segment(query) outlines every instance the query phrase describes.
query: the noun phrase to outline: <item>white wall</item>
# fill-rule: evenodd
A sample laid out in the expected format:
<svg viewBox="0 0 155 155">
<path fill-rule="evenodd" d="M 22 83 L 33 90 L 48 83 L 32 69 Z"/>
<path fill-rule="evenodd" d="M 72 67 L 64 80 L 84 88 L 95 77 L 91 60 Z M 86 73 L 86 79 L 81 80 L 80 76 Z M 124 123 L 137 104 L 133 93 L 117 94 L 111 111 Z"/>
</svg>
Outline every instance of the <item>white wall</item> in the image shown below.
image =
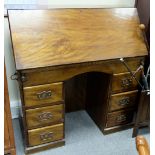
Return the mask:
<svg viewBox="0 0 155 155">
<path fill-rule="evenodd" d="M 12 75 L 16 72 L 15 67 L 13 56 L 13 53 L 11 43 L 10 34 L 9 29 L 8 20 L 6 17 L 4 20 L 4 52 L 5 58 L 6 70 L 8 85 L 8 89 L 9 93 L 10 101 L 12 116 L 13 118 L 18 117 L 18 107 L 20 100 L 19 95 L 20 97 L 19 92 L 18 85 L 17 81 L 14 81 L 10 79 L 11 75 Z"/>
<path fill-rule="evenodd" d="M 98 7 L 96 6 L 100 7 L 102 6 L 105 7 L 133 7 L 134 5 L 135 0 L 5 0 L 5 3 L 8 4 L 38 4 L 53 5 L 55 7 Z"/>
<path fill-rule="evenodd" d="M 44 0 L 6 0 L 5 3 L 6 4 L 12 4 L 12 2 L 17 4 L 21 4 L 21 2 L 25 3 L 26 4 L 48 4 L 51 6 L 48 8 L 53 7 L 76 7 L 100 7 L 104 8 L 109 7 L 134 7 L 135 0 L 57 0 L 50 2 L 50 0 L 48 2 Z M 10 78 L 11 75 L 15 73 L 15 67 L 12 50 L 11 43 L 9 28 L 8 24 L 8 20 L 9 19 L 5 18 L 4 25 L 4 38 L 5 44 L 4 42 L 5 57 L 6 69 L 8 82 L 8 86 L 10 99 L 11 109 L 12 117 L 14 118 L 18 117 L 19 102 L 20 102 L 18 85 L 16 81 L 12 81 Z"/>
<path fill-rule="evenodd" d="M 57 7 L 61 6 L 62 7 L 66 6 L 67 7 L 105 7 L 103 8 L 109 7 L 107 8 L 112 7 L 133 7 L 135 2 L 135 0 L 58 0 L 52 1 L 48 0 L 48 4 Z M 39 0 L 40 4 L 47 4 L 45 0 Z"/>
<path fill-rule="evenodd" d="M 72 0 L 5 0 L 5 4 L 31 4 L 46 5 L 50 5 L 50 7 L 133 7 L 135 2 L 135 0 L 76 0 L 78 1 Z"/>
</svg>

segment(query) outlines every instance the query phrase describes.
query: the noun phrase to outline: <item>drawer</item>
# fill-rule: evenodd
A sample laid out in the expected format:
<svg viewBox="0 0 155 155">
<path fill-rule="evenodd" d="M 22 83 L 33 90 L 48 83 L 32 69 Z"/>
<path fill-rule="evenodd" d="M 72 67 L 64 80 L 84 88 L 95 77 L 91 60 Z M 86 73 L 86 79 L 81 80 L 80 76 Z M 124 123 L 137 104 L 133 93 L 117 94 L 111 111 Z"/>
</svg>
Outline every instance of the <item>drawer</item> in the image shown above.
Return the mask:
<svg viewBox="0 0 155 155">
<path fill-rule="evenodd" d="M 44 68 L 42 68 L 34 70 L 22 70 L 21 73 L 21 79 L 23 83 L 21 83 L 25 86 L 23 87 L 28 86 L 40 85 L 42 84 L 59 82 L 60 81 L 64 81 L 69 79 L 77 75 L 88 72 L 92 72 L 96 71 L 103 72 L 111 74 L 112 73 L 117 74 L 125 72 L 127 72 L 127 70 L 122 63 L 117 59 L 114 60 L 110 60 L 95 62 L 80 64 L 74 64 L 59 66 Z M 133 71 L 137 69 L 141 63 L 142 60 L 143 62 L 145 58 L 143 57 L 135 57 L 133 58 L 125 58 L 126 63 L 127 63 L 131 70 L 133 70 Z"/>
<path fill-rule="evenodd" d="M 138 90 L 134 90 L 136 91 L 133 91 L 122 93 L 111 95 L 111 97 L 109 106 L 109 110 L 110 112 L 112 111 L 119 110 L 124 108 L 131 107 L 135 105 L 136 105 L 137 101 L 137 98 Z"/>
<path fill-rule="evenodd" d="M 106 127 L 113 127 L 114 126 L 126 124 L 132 122 L 133 116 L 133 111 L 120 111 L 116 112 L 108 113 L 107 118 L 107 122 Z"/>
<path fill-rule="evenodd" d="M 130 73 L 126 72 L 128 73 L 115 74 L 113 75 L 112 86 L 112 93 L 124 92 L 125 91 L 136 90 L 138 86 L 138 85 L 137 81 L 133 78 L 131 77 Z M 136 75 L 137 79 L 139 80 L 140 78 L 140 73 Z"/>
<path fill-rule="evenodd" d="M 62 101 L 63 100 L 62 93 L 63 89 L 62 91 L 62 82 L 57 83 L 49 84 L 35 86 L 31 87 L 25 87 L 23 88 L 24 96 L 25 107 L 30 107 L 42 105 L 46 105 L 48 103 L 53 103 L 58 101 Z"/>
<path fill-rule="evenodd" d="M 30 129 L 32 128 L 44 126 L 50 124 L 50 123 L 61 122 L 63 121 L 64 105 L 62 104 L 58 105 L 50 106 L 39 108 L 26 110 L 26 118 L 27 128 Z"/>
<path fill-rule="evenodd" d="M 33 146 L 46 143 L 54 141 L 60 140 L 64 138 L 64 125 L 62 124 L 57 124 L 59 125 L 50 126 L 42 128 L 35 129 L 31 130 L 28 130 L 28 136 L 29 146 Z"/>
</svg>

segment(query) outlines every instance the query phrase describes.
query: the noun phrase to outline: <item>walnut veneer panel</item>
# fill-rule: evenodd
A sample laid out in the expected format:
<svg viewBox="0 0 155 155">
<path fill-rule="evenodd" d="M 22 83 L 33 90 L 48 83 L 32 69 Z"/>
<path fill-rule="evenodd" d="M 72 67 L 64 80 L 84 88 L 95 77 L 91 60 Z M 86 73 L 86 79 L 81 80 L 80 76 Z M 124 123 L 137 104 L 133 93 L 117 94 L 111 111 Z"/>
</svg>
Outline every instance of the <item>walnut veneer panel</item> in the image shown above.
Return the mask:
<svg viewBox="0 0 155 155">
<path fill-rule="evenodd" d="M 141 31 L 139 28 L 139 20 L 137 14 L 136 8 L 118 8 L 116 9 L 63 9 L 41 10 L 10 10 L 9 13 L 10 29 L 11 27 L 13 45 L 16 65 L 17 70 L 51 66 L 67 64 L 86 62 L 119 58 L 122 57 L 131 57 L 147 55 L 147 51 L 142 35 Z"/>
<path fill-rule="evenodd" d="M 112 93 L 115 93 L 127 91 L 136 90 L 138 88 L 138 84 L 136 80 L 133 78 L 132 77 L 130 73 L 128 71 L 127 73 L 115 74 L 114 73 L 112 84 Z M 138 73 L 135 75 L 138 80 L 140 80 L 140 73 Z"/>
<path fill-rule="evenodd" d="M 135 91 L 124 92 L 126 93 L 120 93 L 112 95 L 111 96 L 110 102 L 109 105 L 110 103 L 109 111 L 113 111 L 122 109 L 135 106 L 136 105 L 138 90 L 133 90 Z"/>
<path fill-rule="evenodd" d="M 130 111 L 124 110 L 126 111 L 120 111 L 116 112 L 108 113 L 107 118 L 107 122 L 106 127 L 113 127 L 114 126 L 126 124 L 132 122 L 133 116 L 133 110 L 128 110 Z"/>
<path fill-rule="evenodd" d="M 116 60 L 108 60 L 104 61 L 78 64 L 53 67 L 42 68 L 38 69 L 27 70 L 23 70 L 22 73 L 24 77 L 23 84 L 25 86 L 31 86 L 43 84 L 56 82 L 63 81 L 67 80 L 77 75 L 88 72 L 102 72 L 110 74 L 116 73 L 116 74 L 120 73 L 127 72 L 127 70 L 125 66 L 121 63 L 119 59 L 114 59 Z M 136 57 L 134 58 L 126 58 L 125 60 L 131 70 L 135 70 L 139 67 L 141 63 L 139 62 L 144 61 L 144 57 Z M 47 75 L 49 76 L 44 76 Z"/>
<path fill-rule="evenodd" d="M 64 125 L 62 124 L 56 124 L 58 125 L 43 127 L 45 128 L 39 128 L 31 130 L 28 130 L 29 144 L 29 146 L 33 146 L 46 143 L 62 139 L 64 138 L 64 134 L 63 129 L 64 131 Z"/>
<path fill-rule="evenodd" d="M 24 96 L 25 106 L 27 107 L 31 107 L 40 105 L 44 106 L 48 104 L 48 103 L 52 103 L 51 104 L 55 102 L 63 101 L 62 90 L 62 82 L 58 82 L 60 83 L 56 83 L 41 85 L 30 87 L 25 87 L 23 88 Z"/>
<path fill-rule="evenodd" d="M 27 127 L 28 129 L 35 128 L 51 124 L 58 122 L 62 122 L 63 120 L 63 116 L 64 106 L 63 104 L 59 104 L 61 105 L 48 106 L 40 108 L 30 109 L 26 110 L 26 117 Z"/>
</svg>

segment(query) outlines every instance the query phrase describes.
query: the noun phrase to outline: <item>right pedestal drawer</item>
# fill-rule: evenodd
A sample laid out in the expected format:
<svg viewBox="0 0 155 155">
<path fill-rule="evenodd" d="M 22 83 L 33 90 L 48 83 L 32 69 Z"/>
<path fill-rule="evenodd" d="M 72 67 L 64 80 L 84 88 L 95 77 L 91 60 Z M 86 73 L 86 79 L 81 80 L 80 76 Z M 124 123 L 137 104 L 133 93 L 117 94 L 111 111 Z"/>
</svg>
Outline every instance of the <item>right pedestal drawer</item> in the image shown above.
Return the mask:
<svg viewBox="0 0 155 155">
<path fill-rule="evenodd" d="M 132 122 L 133 116 L 133 110 L 128 110 L 130 111 L 125 110 L 125 111 L 124 110 L 116 112 L 108 113 L 107 118 L 107 122 L 106 127 L 112 127 L 114 126 L 126 124 Z"/>
<path fill-rule="evenodd" d="M 127 91 L 136 90 L 138 88 L 138 84 L 136 80 L 133 78 L 132 77 L 128 71 L 127 73 L 115 74 L 114 74 L 112 82 L 112 91 L 113 95 L 115 93 L 119 93 Z M 139 81 L 140 77 L 140 73 L 137 73 L 136 76 L 136 77 Z"/>
<path fill-rule="evenodd" d="M 125 108 L 132 107 L 136 105 L 137 99 L 138 90 L 134 90 L 134 91 L 125 92 L 111 95 L 109 107 L 109 112 L 110 112 L 123 109 Z"/>
</svg>

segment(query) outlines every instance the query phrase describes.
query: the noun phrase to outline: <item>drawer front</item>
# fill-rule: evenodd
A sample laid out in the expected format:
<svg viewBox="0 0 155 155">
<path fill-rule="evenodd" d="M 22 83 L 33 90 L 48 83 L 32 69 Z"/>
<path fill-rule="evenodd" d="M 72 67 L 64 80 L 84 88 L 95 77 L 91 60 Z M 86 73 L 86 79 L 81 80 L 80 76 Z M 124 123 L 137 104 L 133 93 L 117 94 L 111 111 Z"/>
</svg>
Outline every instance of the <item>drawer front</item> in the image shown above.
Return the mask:
<svg viewBox="0 0 155 155">
<path fill-rule="evenodd" d="M 130 73 L 123 73 L 119 74 L 115 74 L 113 77 L 112 86 L 112 93 L 117 93 L 126 91 L 135 90 L 136 90 L 138 86 L 137 81 L 133 78 L 131 77 Z M 137 74 L 136 76 L 139 81 L 140 78 L 140 74 Z"/>
<path fill-rule="evenodd" d="M 133 111 L 121 111 L 117 112 L 113 112 L 108 114 L 107 117 L 107 122 L 106 127 L 113 127 L 114 126 L 126 124 L 132 122 L 133 116 Z"/>
<path fill-rule="evenodd" d="M 131 107 L 135 105 L 136 105 L 138 90 L 134 90 L 136 91 L 133 91 L 122 93 L 111 95 L 110 103 L 109 108 L 110 113 L 112 111 L 119 110 L 124 108 Z"/>
<path fill-rule="evenodd" d="M 58 105 L 50 106 L 39 108 L 26 110 L 26 120 L 28 129 L 35 128 L 35 127 L 39 127 L 47 125 L 51 123 L 57 122 L 61 122 L 63 121 L 64 105 L 62 104 Z"/>
<path fill-rule="evenodd" d="M 47 103 L 51 103 L 61 101 L 63 100 L 62 93 L 63 89 L 62 91 L 62 82 L 60 82 L 58 83 L 48 84 L 36 86 L 30 87 L 25 87 L 23 88 L 24 94 L 25 107 L 30 107 L 40 105 L 46 105 Z"/>
<path fill-rule="evenodd" d="M 28 130 L 28 136 L 29 146 L 33 146 L 46 143 L 54 141 L 60 140 L 64 138 L 64 128 L 63 124 L 57 124 L 59 125 L 50 126 L 42 128 L 35 129 L 31 130 Z"/>
<path fill-rule="evenodd" d="M 111 60 L 96 62 L 80 64 L 73 64 L 61 66 L 52 67 L 47 69 L 41 69 L 33 71 L 34 70 L 29 71 L 25 71 L 27 70 L 21 72 L 22 77 L 21 77 L 24 86 L 31 86 L 49 83 L 59 82 L 60 81 L 64 81 L 73 77 L 74 76 L 78 75 L 83 73 L 96 71 L 108 73 L 112 73 L 116 74 L 126 72 L 127 70 L 121 62 L 117 59 L 113 60 Z M 126 58 L 125 60 L 131 70 L 136 70 L 139 66 L 142 63 L 140 62 L 146 58 L 143 57 L 137 57 L 133 58 Z"/>
</svg>

